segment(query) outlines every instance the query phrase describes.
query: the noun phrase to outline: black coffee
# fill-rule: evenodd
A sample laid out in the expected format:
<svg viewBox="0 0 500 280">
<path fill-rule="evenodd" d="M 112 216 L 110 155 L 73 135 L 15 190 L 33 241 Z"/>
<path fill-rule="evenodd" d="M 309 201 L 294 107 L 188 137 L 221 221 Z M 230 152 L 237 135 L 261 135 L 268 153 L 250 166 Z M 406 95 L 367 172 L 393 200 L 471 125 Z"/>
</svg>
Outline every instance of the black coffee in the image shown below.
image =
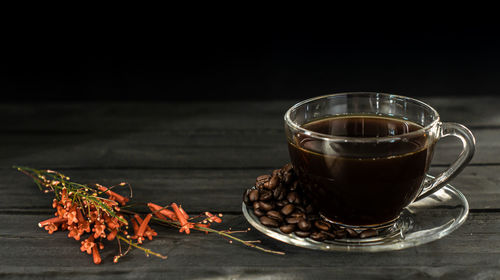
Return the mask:
<svg viewBox="0 0 500 280">
<path fill-rule="evenodd" d="M 300 133 L 293 136 L 292 143 L 288 143 L 292 162 L 309 197 L 325 217 L 332 221 L 346 225 L 361 226 L 379 225 L 390 222 L 397 218 L 404 207 L 411 203 L 419 193 L 432 156 L 432 145 L 427 134 L 423 132 L 417 132 L 413 134 L 401 136 L 404 140 L 369 142 L 354 142 L 350 141 L 328 142 Z M 302 125 L 306 129 L 328 135 L 364 138 L 373 137 L 396 136 L 416 131 L 422 128 L 420 125 L 401 119 L 362 115 L 342 117 L 333 117 L 319 120 Z"/>
</svg>

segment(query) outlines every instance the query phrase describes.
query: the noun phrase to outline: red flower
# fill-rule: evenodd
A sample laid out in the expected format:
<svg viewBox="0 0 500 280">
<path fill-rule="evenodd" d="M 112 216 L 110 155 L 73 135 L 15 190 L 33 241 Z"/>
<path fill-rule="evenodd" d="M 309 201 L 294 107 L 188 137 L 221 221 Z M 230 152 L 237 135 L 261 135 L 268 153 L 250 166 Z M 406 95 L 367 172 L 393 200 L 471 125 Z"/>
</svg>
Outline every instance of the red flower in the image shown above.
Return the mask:
<svg viewBox="0 0 500 280">
<path fill-rule="evenodd" d="M 114 192 L 110 190 L 106 187 L 97 184 L 99 190 L 109 195 L 109 198 L 113 200 L 118 201 L 121 205 L 125 205 L 129 200 L 129 199 Z"/>
<path fill-rule="evenodd" d="M 194 224 L 187 221 L 185 217 L 180 210 L 176 203 L 172 203 L 171 205 L 181 225 L 179 232 L 186 232 L 186 234 L 190 234 L 190 229 L 193 228 L 194 228 Z"/>
<path fill-rule="evenodd" d="M 73 207 L 68 210 L 68 211 L 63 214 L 63 217 L 67 219 L 68 226 L 74 223 L 78 223 L 78 221 L 76 207 Z"/>
<path fill-rule="evenodd" d="M 87 254 L 91 254 L 92 253 L 92 249 L 95 245 L 94 241 L 94 237 L 92 236 L 91 236 L 85 240 L 81 242 L 82 245 L 80 249 L 81 249 L 82 252 L 87 252 Z"/>
<path fill-rule="evenodd" d="M 93 246 L 92 251 L 93 256 L 93 260 L 95 264 L 99 264 L 101 263 L 101 259 L 100 255 L 98 251 L 98 248 L 95 246 Z"/>
<path fill-rule="evenodd" d="M 56 231 L 57 231 L 58 227 L 58 226 L 53 223 L 50 223 L 48 224 L 43 228 L 48 231 L 49 234 L 51 234 Z"/>
<path fill-rule="evenodd" d="M 211 222 L 221 223 L 222 221 L 222 219 L 214 215 L 209 212 L 205 212 L 205 215 L 209 218 L 207 219 L 210 223 Z M 219 215 L 221 215 L 220 213 Z"/>
<path fill-rule="evenodd" d="M 114 240 L 118 232 L 118 230 L 117 229 L 113 229 L 107 236 L 107 239 L 110 241 Z"/>
<path fill-rule="evenodd" d="M 94 238 L 98 238 L 100 237 L 105 238 L 106 236 L 105 231 L 106 227 L 107 226 L 99 222 L 96 222 L 92 230 L 94 233 Z"/>
<path fill-rule="evenodd" d="M 148 203 L 148 206 L 152 212 L 156 216 L 161 219 L 167 219 L 164 217 L 166 217 L 172 220 L 176 221 L 178 220 L 176 214 L 170 210 L 166 209 L 165 208 L 160 206 L 153 203 Z"/>
<path fill-rule="evenodd" d="M 75 226 L 68 226 L 69 231 L 68 236 L 69 238 L 73 237 L 76 240 L 80 240 L 81 235 L 83 234 L 83 230 L 78 227 L 79 226 L 73 225 Z"/>
</svg>

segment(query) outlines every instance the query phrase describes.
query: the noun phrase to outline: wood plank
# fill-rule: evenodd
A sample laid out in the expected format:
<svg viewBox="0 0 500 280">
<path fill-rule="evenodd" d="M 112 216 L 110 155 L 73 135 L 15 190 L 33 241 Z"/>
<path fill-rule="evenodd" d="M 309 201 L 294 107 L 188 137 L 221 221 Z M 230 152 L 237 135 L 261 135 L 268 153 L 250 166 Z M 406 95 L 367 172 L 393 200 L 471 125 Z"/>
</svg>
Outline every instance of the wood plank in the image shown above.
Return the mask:
<svg viewBox="0 0 500 280">
<path fill-rule="evenodd" d="M 240 212 L 240 205 L 244 189 L 253 185 L 257 176 L 263 174 L 270 173 L 271 169 L 229 169 L 217 170 L 205 169 L 201 170 L 181 169 L 130 169 L 100 170 L 90 169 L 68 170 L 60 170 L 77 182 L 89 184 L 100 183 L 108 186 L 124 181 L 130 182 L 134 190 L 134 199 L 143 202 L 152 201 L 165 204 L 175 201 L 183 204 L 190 211 L 195 214 L 208 210 L 218 212 Z M 462 191 L 469 201 L 471 209 L 498 209 L 500 204 L 500 179 L 498 175 L 500 171 L 500 166 L 469 166 L 457 177 L 450 183 Z M 51 195 L 41 193 L 31 179 L 14 170 L 0 170 L 0 211 L 9 211 L 13 212 L 27 209 L 31 211 L 51 211 Z M 435 175 L 442 168 L 433 168 L 430 173 Z M 123 189 L 122 194 L 128 194 L 127 190 Z"/>
<path fill-rule="evenodd" d="M 14 132 L 19 131 L 69 131 L 80 132 L 85 131 L 100 132 L 142 131 L 147 130 L 151 131 L 181 129 L 210 129 L 215 127 L 222 128 L 258 128 L 281 127 L 283 122 L 283 115 L 288 107 L 292 106 L 294 101 L 280 101 L 254 102 L 242 101 L 238 102 L 148 102 L 64 103 L 10 104 L 0 104 L 0 119 L 5 126 L 4 131 Z"/>
<path fill-rule="evenodd" d="M 103 254 L 103 264 L 96 266 L 91 263 L 91 257 L 79 251 L 79 242 L 68 239 L 64 233 L 57 233 L 50 235 L 36 226 L 37 222 L 46 217 L 37 215 L 0 215 L 4 226 L 0 228 L 0 260 L 0 276 L 11 279 L 31 277 L 116 279 L 116 277 L 141 278 L 159 277 L 168 278 L 285 278 L 316 279 L 320 278 L 351 279 L 368 278 L 372 279 L 415 278 L 448 279 L 472 279 L 495 278 L 499 276 L 498 255 L 500 251 L 500 213 L 472 213 L 466 223 L 456 231 L 442 239 L 417 247 L 399 251 L 376 253 L 355 253 L 321 252 L 291 246 L 268 238 L 254 230 L 243 236 L 250 240 L 260 239 L 266 247 L 286 252 L 285 256 L 271 255 L 236 244 L 229 244 L 218 236 L 195 233 L 188 236 L 179 234 L 174 229 L 158 228 L 160 238 L 146 244 L 147 247 L 168 255 L 168 259 L 147 258 L 140 252 L 135 250 L 118 264 L 112 264 L 111 260 L 115 250 L 114 245 L 107 245 Z M 233 216 L 226 215 L 226 224 L 236 228 L 246 228 L 248 224 L 241 215 Z"/>
<path fill-rule="evenodd" d="M 500 98 L 496 97 L 490 97 L 476 96 L 474 97 L 469 97 L 465 98 L 459 97 L 432 97 L 422 98 L 422 100 L 436 109 L 440 115 L 442 121 L 449 122 L 457 122 L 472 128 L 477 127 L 488 127 L 492 126 L 497 127 L 500 125 L 500 109 L 499 111 Z"/>
<path fill-rule="evenodd" d="M 85 131 L 100 132 L 141 131 L 147 130 L 151 131 L 181 129 L 242 128 L 248 129 L 271 128 L 281 128 L 283 123 L 283 115 L 288 108 L 299 100 L 271 100 L 267 101 L 198 102 L 91 102 L 69 103 L 58 102 L 52 103 L 25 103 L 21 104 L 11 103 L 0 104 L 0 119 L 3 128 L 0 133 L 35 131 L 67 131 L 80 132 Z M 471 127 L 500 126 L 500 113 L 498 106 L 500 99 L 495 97 L 480 97 L 452 98 L 441 97 L 423 98 L 425 102 L 435 107 L 440 114 L 443 121 L 452 121 L 462 123 Z"/>
<path fill-rule="evenodd" d="M 217 130 L 192 131 L 188 130 L 177 131 L 139 132 L 108 135 L 90 133 L 78 134 L 66 133 L 50 134 L 46 133 L 24 134 L 8 134 L 0 138 L 0 145 L 7 148 L 0 150 L 0 166 L 6 167 L 14 165 L 28 165 L 40 167 L 56 168 L 246 168 L 261 167 L 272 168 L 288 161 L 288 152 L 284 134 L 280 129 L 258 130 Z M 475 129 L 474 133 L 477 139 L 477 149 L 472 164 L 500 164 L 500 129 Z M 438 143 L 433 163 L 439 165 L 448 164 L 456 158 L 462 147 L 458 139 L 449 136 Z"/>
</svg>

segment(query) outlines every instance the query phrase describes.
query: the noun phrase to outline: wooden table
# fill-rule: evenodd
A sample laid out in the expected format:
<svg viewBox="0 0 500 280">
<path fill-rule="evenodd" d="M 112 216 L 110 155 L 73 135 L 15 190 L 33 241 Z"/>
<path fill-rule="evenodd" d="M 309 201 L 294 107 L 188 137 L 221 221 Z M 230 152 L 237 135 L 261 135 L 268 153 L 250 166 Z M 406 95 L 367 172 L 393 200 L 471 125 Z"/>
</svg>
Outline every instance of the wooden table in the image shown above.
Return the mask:
<svg viewBox="0 0 500 280">
<path fill-rule="evenodd" d="M 405 250 L 379 253 L 352 253 L 322 252 L 299 248 L 273 240 L 254 230 L 242 235 L 247 240 L 261 239 L 264 247 L 286 252 L 285 256 L 267 254 L 235 243 L 231 244 L 219 236 L 195 232 L 188 236 L 171 229 L 157 226 L 159 237 L 145 245 L 168 256 L 167 260 L 146 256 L 136 249 L 118 264 L 111 263 L 116 247 L 110 243 L 102 253 L 104 263 L 94 266 L 90 257 L 79 250 L 79 243 L 60 232 L 49 235 L 37 226 L 37 222 L 52 216 L 51 195 L 40 193 L 31 180 L 11 168 L 13 164 L 60 170 L 77 182 L 111 184 L 125 180 L 132 184 L 136 201 L 179 202 L 193 214 L 208 210 L 223 213 L 225 224 L 219 228 L 247 229 L 249 225 L 241 213 L 242 191 L 253 184 L 255 177 L 281 166 L 289 160 L 283 132 L 283 113 L 298 100 L 248 102 L 144 103 L 74 103 L 0 104 L 1 131 L 0 168 L 0 277 L 10 279 L 30 277 L 35 278 L 110 279 L 161 278 L 175 279 L 186 278 L 266 278 L 348 279 L 365 278 L 387 279 L 400 278 L 479 279 L 500 278 L 500 166 L 500 98 L 484 97 L 458 98 L 422 98 L 439 111 L 444 121 L 458 122 L 470 127 L 477 139 L 476 154 L 471 163 L 451 184 L 465 193 L 471 208 L 468 219 L 464 225 L 450 235 L 438 241 Z M 457 139 L 444 139 L 438 145 L 431 172 L 435 174 L 455 158 L 461 146 Z"/>
</svg>

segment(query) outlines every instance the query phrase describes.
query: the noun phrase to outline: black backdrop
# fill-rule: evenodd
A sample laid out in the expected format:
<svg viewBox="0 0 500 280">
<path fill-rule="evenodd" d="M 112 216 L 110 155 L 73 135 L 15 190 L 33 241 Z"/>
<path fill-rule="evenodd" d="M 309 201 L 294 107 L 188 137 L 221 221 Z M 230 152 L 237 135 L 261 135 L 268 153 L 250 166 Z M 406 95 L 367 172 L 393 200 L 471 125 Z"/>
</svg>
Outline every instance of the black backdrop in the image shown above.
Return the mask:
<svg viewBox="0 0 500 280">
<path fill-rule="evenodd" d="M 4 45 L 9 48 L 2 53 L 0 89 L 6 101 L 45 100 L 194 100 L 305 98 L 334 92 L 353 91 L 380 91 L 412 96 L 429 96 L 436 95 L 459 96 L 493 95 L 500 91 L 500 58 L 497 26 L 464 24 L 418 25 L 400 26 L 396 23 L 378 24 L 363 23 L 358 25 L 323 25 L 319 28 L 279 25 L 267 28 L 248 26 L 243 27 L 226 25 L 212 26 L 198 25 L 194 28 L 168 28 L 161 31 L 129 33 L 125 30 L 108 30 L 97 33 L 67 30 L 36 30 Z"/>
</svg>

